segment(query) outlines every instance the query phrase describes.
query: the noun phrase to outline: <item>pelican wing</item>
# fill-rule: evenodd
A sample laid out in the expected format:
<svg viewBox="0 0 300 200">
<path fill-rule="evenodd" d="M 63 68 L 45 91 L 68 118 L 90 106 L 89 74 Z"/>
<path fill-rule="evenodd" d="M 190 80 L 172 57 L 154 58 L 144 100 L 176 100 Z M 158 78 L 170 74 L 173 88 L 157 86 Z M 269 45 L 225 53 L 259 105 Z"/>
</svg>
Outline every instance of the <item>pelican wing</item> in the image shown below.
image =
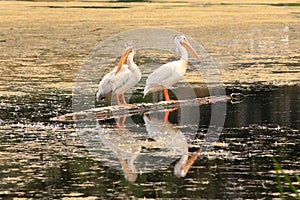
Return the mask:
<svg viewBox="0 0 300 200">
<path fill-rule="evenodd" d="M 155 70 L 149 75 L 147 80 L 146 81 L 146 86 L 144 90 L 144 95 L 145 95 L 151 92 L 154 92 L 162 90 L 164 88 L 168 88 L 170 87 L 181 79 L 184 74 L 177 70 L 178 68 L 178 61 L 174 61 L 165 64 L 161 66 Z"/>
<path fill-rule="evenodd" d="M 103 98 L 104 97 L 111 92 L 112 92 L 113 81 L 114 73 L 112 70 L 111 72 L 105 75 L 102 79 L 99 84 L 97 95 L 97 99 Z"/>
<path fill-rule="evenodd" d="M 115 74 L 118 67 L 117 65 L 113 70 L 106 74 L 101 80 L 98 87 L 97 98 L 98 99 L 103 98 L 108 94 L 114 91 L 114 86 L 116 79 L 115 81 L 116 77 Z M 120 71 L 121 74 L 123 70 L 124 71 L 123 67 Z"/>
<path fill-rule="evenodd" d="M 115 75 L 113 82 L 112 90 L 115 92 L 119 90 L 123 90 L 121 91 L 118 92 L 124 92 L 126 90 L 131 89 L 126 87 L 132 73 L 132 72 L 133 71 L 129 70 L 128 65 L 123 65 L 121 69 L 118 74 Z"/>
</svg>

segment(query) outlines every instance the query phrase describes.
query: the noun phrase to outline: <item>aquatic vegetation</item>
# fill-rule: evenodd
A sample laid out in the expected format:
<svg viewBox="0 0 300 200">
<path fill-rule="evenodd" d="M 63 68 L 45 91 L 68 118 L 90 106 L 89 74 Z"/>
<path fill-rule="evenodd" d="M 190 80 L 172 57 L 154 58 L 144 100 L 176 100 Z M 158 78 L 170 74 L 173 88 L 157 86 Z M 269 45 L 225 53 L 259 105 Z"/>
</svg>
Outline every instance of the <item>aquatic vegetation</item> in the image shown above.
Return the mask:
<svg viewBox="0 0 300 200">
<path fill-rule="evenodd" d="M 283 186 L 284 183 L 286 183 L 288 184 L 290 189 L 292 193 L 294 193 L 298 200 L 299 198 L 300 200 L 300 196 L 298 190 L 294 184 L 293 183 L 291 179 L 288 175 L 282 168 L 278 162 L 275 158 L 272 158 L 272 160 L 273 160 L 276 172 L 276 178 L 278 186 L 279 192 L 280 190 L 280 195 L 281 199 L 285 199 L 284 191 Z M 300 186 L 300 177 L 295 172 L 294 175 L 293 173 L 294 177 L 298 182 Z M 283 181 L 281 177 L 281 176 L 283 176 Z"/>
</svg>

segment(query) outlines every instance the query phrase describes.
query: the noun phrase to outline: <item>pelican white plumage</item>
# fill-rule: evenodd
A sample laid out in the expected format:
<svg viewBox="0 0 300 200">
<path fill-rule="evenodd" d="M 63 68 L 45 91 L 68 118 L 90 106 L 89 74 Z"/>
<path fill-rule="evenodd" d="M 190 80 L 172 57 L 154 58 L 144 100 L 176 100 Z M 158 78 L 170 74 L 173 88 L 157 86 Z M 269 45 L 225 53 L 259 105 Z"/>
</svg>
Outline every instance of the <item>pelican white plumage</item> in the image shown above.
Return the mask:
<svg viewBox="0 0 300 200">
<path fill-rule="evenodd" d="M 190 44 L 187 38 L 184 35 L 174 36 L 174 42 L 176 46 L 179 50 L 181 54 L 181 59 L 179 60 L 170 62 L 163 65 L 158 68 L 151 73 L 148 77 L 146 81 L 146 85 L 144 91 L 144 98 L 147 94 L 163 90 L 164 92 L 164 96 L 166 101 L 170 101 L 169 95 L 168 92 L 168 88 L 169 88 L 180 80 L 184 75 L 186 71 L 188 64 L 188 54 L 187 50 L 188 50 L 195 56 L 198 61 L 201 61 L 199 57 L 193 48 Z"/>
<path fill-rule="evenodd" d="M 141 77 L 141 73 L 139 67 L 134 63 L 133 58 L 135 54 L 136 51 L 133 45 L 125 44 L 124 47 L 125 50 L 121 57 L 119 62 L 117 66 L 110 72 L 103 77 L 99 84 L 97 95 L 97 97 L 98 101 L 104 98 L 107 94 L 112 93 L 116 94 L 116 100 L 118 105 L 122 105 L 120 102 L 119 98 L 120 94 L 122 97 L 123 105 L 127 105 L 124 95 L 124 93 L 134 86 L 140 81 Z M 127 57 L 127 64 L 124 64 L 124 63 Z"/>
</svg>

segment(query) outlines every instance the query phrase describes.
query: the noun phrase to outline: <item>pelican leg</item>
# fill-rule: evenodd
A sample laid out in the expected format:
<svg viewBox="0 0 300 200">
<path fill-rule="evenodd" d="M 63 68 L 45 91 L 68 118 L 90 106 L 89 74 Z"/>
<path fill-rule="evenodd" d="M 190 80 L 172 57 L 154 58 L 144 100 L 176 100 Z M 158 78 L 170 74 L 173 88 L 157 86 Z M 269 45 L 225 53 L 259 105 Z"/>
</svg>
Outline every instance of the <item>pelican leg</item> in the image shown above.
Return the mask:
<svg viewBox="0 0 300 200">
<path fill-rule="evenodd" d="M 123 92 L 121 95 L 122 97 L 123 105 L 127 105 L 127 103 Z"/>
<path fill-rule="evenodd" d="M 168 122 L 168 119 L 170 111 L 168 109 L 165 113 L 164 118 L 164 122 Z"/>
<path fill-rule="evenodd" d="M 165 101 L 170 101 L 170 98 L 168 93 L 168 89 L 166 88 L 165 87 L 163 91 L 164 95 Z"/>
<path fill-rule="evenodd" d="M 121 126 L 124 127 L 124 126 L 127 116 L 125 115 L 122 120 L 122 122 Z"/>
<path fill-rule="evenodd" d="M 171 108 L 173 109 L 169 109 L 165 111 L 164 120 L 164 122 L 168 122 L 169 120 L 168 121 L 169 116 L 169 113 L 174 111 L 178 109 L 179 108 Z"/>
<path fill-rule="evenodd" d="M 116 128 L 120 128 L 119 124 L 120 122 L 120 117 L 118 117 L 116 121 Z"/>
<path fill-rule="evenodd" d="M 124 125 L 127 117 L 126 114 L 124 117 L 123 115 L 122 121 L 121 121 L 121 117 L 118 117 L 116 121 L 116 128 L 120 128 L 125 126 Z M 120 120 L 121 122 L 120 124 Z"/>
<path fill-rule="evenodd" d="M 121 104 L 119 98 L 119 94 L 116 94 L 116 99 L 118 107 L 119 106 L 121 106 Z"/>
</svg>

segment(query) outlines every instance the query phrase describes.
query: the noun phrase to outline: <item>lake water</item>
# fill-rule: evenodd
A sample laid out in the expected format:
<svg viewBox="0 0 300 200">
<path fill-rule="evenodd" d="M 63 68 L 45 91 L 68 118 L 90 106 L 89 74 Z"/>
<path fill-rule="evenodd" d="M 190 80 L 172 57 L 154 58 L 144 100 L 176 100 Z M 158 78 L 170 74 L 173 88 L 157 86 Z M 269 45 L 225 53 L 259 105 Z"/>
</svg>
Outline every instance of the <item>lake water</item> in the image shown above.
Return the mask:
<svg viewBox="0 0 300 200">
<path fill-rule="evenodd" d="M 299 153 L 298 149 L 300 124 L 299 87 L 292 86 L 275 88 L 267 91 L 251 92 L 243 102 L 236 104 L 227 103 L 226 119 L 223 131 L 211 150 L 206 152 L 197 159 L 184 177 L 180 177 L 174 168 L 186 154 L 190 156 L 200 148 L 206 136 L 211 116 L 211 105 L 200 106 L 199 126 L 193 129 L 194 124 L 186 123 L 184 128 L 178 124 L 178 117 L 179 111 L 170 112 L 167 124 L 163 126 L 164 112 L 128 117 L 124 125 L 115 126 L 115 120 L 95 122 L 95 128 L 86 128 L 76 132 L 72 123 L 59 123 L 47 121 L 51 116 L 70 111 L 71 98 L 59 94 L 11 99 L 1 99 L 1 122 L 1 196 L 6 197 L 52 197 L 56 198 L 67 197 L 92 197 L 115 198 L 135 197 L 140 198 L 169 198 L 176 197 L 225 199 L 240 198 L 273 198 L 279 196 L 272 157 L 276 158 L 285 170 L 289 170 L 289 173 L 299 173 Z M 152 132 L 155 125 L 160 131 Z M 286 194 L 290 195 L 289 189 L 286 187 Z"/>
<path fill-rule="evenodd" d="M 2 74 L 0 80 L 0 198 L 79 199 L 172 198 L 235 199 L 265 199 L 280 198 L 273 158 L 277 160 L 298 189 L 299 185 L 293 174 L 299 174 L 300 112 L 299 17 L 298 4 L 262 4 L 258 3 L 214 4 L 192 2 L 157 2 L 132 4 L 105 2 L 96 7 L 90 7 L 97 2 L 66 3 L 2 2 L 0 42 L 2 53 L 0 59 Z M 90 52 L 99 42 L 114 34 L 136 26 L 163 27 L 186 32 L 201 44 L 219 69 L 227 94 L 242 93 L 247 97 L 240 103 L 222 102 L 211 105 L 196 106 L 185 115 L 183 107 L 177 110 L 164 110 L 116 119 L 80 122 L 64 122 L 50 121 L 50 118 L 73 112 L 74 85 L 77 73 Z M 150 72 L 149 63 L 155 63 L 152 67 L 176 59 L 170 52 L 164 53 L 142 51 L 137 52 L 136 61 L 145 74 Z M 207 89 L 213 82 L 204 82 L 192 62 L 185 79 L 193 86 L 197 97 L 210 95 Z M 131 102 L 141 101 L 146 74 L 141 81 L 133 91 L 127 94 Z M 88 72 L 94 77 L 88 87 L 95 94 L 100 73 L 96 68 Z M 285 198 L 295 198 L 288 185 L 283 184 Z M 149 19 L 144 17 L 146 12 L 155 11 L 157 18 Z M 184 91 L 179 83 L 173 90 L 178 93 Z M 132 13 L 132 20 L 124 22 L 128 12 Z M 218 114 L 214 108 L 222 108 Z M 115 10 L 129 9 L 119 13 Z M 220 120 L 214 121 L 216 114 Z M 157 101 L 162 95 L 156 95 Z M 145 99 L 151 101 L 151 95 Z"/>
</svg>

